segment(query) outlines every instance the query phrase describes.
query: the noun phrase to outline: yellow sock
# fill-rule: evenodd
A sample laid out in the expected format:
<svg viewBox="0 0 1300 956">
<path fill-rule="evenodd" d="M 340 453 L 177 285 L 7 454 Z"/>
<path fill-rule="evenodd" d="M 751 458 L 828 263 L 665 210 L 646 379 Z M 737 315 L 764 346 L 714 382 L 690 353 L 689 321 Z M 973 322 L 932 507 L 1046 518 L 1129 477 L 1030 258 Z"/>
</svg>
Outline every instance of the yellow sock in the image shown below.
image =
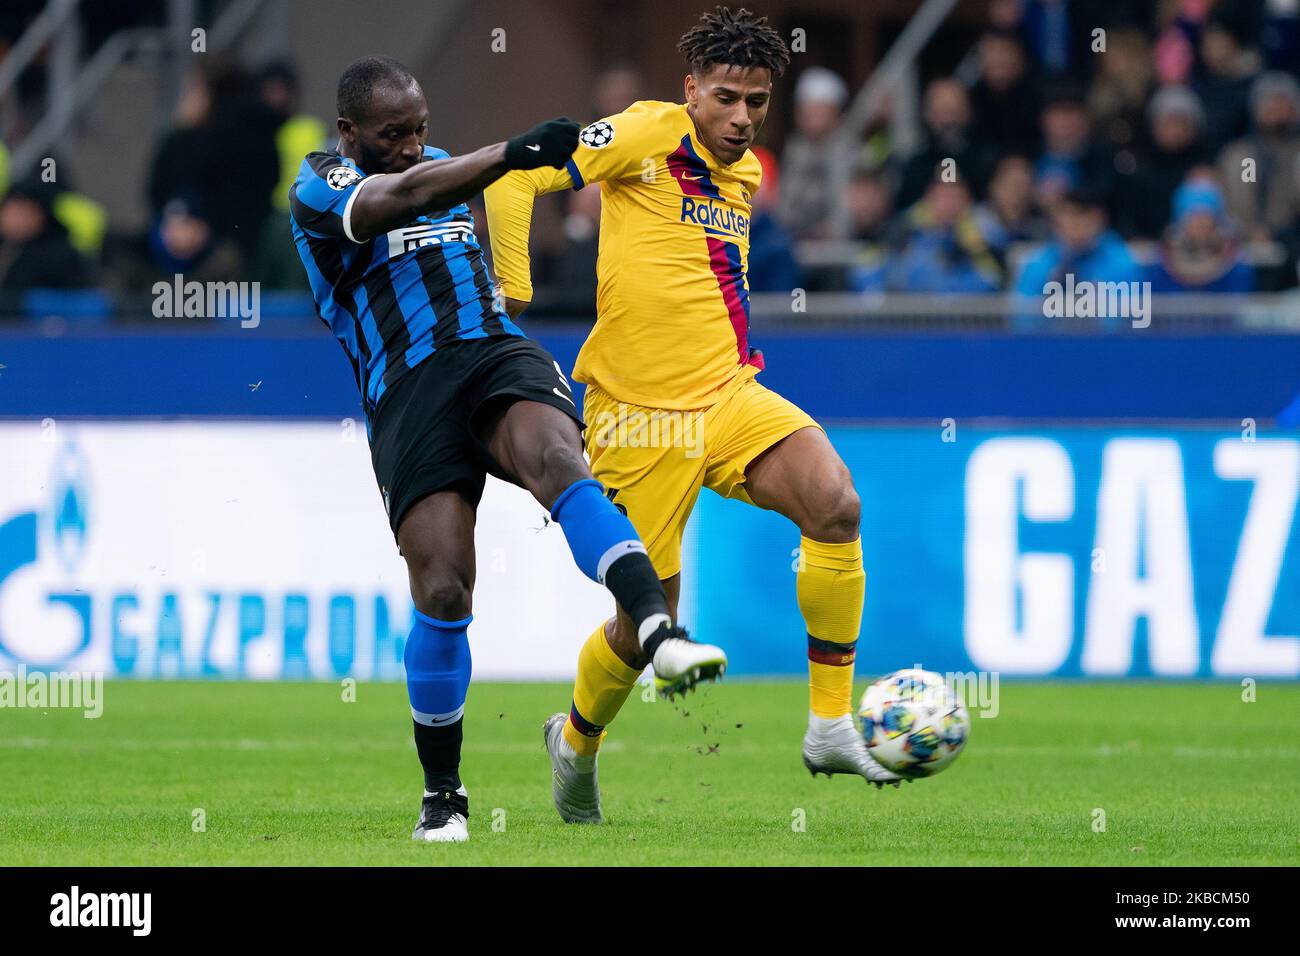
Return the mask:
<svg viewBox="0 0 1300 956">
<path fill-rule="evenodd" d="M 641 672 L 628 666 L 615 653 L 609 643 L 603 622 L 588 639 L 580 652 L 570 715 L 563 728 L 564 737 L 580 756 L 597 752 L 605 734 L 605 726 L 613 720 L 624 703 Z"/>
<path fill-rule="evenodd" d="M 801 537 L 800 567 L 797 576 L 797 600 L 807 628 L 810 678 L 810 709 L 817 717 L 832 718 L 852 713 L 853 666 L 864 601 L 865 580 L 860 539 L 845 543 L 824 543 Z"/>
</svg>

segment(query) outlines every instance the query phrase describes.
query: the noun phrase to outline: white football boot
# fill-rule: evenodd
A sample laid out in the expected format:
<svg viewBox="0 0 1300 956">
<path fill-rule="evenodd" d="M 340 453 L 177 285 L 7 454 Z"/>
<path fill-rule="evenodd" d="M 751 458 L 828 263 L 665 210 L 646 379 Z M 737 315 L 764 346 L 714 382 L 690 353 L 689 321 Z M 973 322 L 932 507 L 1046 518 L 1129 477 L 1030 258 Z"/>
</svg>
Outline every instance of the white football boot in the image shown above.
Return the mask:
<svg viewBox="0 0 1300 956">
<path fill-rule="evenodd" d="M 579 755 L 564 737 L 563 728 L 568 716 L 564 713 L 556 713 L 546 720 L 543 728 L 545 744 L 551 759 L 553 800 L 561 818 L 568 823 L 603 823 L 597 775 L 597 754 L 586 756 Z"/>
<path fill-rule="evenodd" d="M 424 842 L 466 842 L 469 838 L 467 820 L 469 812 L 466 788 L 462 785 L 455 791 L 445 789 L 434 792 L 424 791 L 420 819 L 412 834 L 414 840 Z"/>
<path fill-rule="evenodd" d="M 691 639 L 684 628 L 671 625 L 665 617 L 649 640 L 642 640 L 643 648 L 648 644 L 655 648 L 651 658 L 658 695 L 671 699 L 676 695 L 683 695 L 704 681 L 719 681 L 725 675 L 727 660 L 725 652 L 717 646 L 699 643 Z M 658 631 L 666 632 L 662 637 Z"/>
<path fill-rule="evenodd" d="M 868 749 L 850 714 L 835 718 L 821 718 L 810 712 L 808 729 L 803 742 L 803 763 L 814 777 L 820 772 L 829 777 L 835 773 L 858 774 L 878 788 L 888 783 L 897 789 L 902 778 L 877 762 Z"/>
</svg>

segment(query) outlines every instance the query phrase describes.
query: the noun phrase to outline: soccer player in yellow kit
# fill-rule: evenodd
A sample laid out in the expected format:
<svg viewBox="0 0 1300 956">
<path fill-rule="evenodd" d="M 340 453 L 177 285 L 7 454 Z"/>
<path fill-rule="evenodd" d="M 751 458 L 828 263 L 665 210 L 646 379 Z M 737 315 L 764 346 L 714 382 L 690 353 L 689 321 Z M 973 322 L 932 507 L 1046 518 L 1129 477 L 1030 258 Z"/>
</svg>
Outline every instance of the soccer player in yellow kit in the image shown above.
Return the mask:
<svg viewBox="0 0 1300 956">
<path fill-rule="evenodd" d="M 871 758 L 851 715 L 853 664 L 864 598 L 858 499 L 848 470 L 819 425 L 804 411 L 755 381 L 763 356 L 750 347 L 746 269 L 752 197 L 760 187 L 760 163 L 749 149 L 769 109 L 772 83 L 790 61 L 785 42 L 761 17 L 720 7 L 683 36 L 678 48 L 691 68 L 685 79 L 685 103 L 639 102 L 582 130 L 579 146 L 565 168 L 513 172 L 494 182 L 485 193 L 494 263 L 509 313 L 517 316 L 531 298 L 528 238 L 535 196 L 563 189 L 601 186 L 602 204 L 598 264 L 597 321 L 575 364 L 574 377 L 588 385 L 584 404 L 585 440 L 594 475 L 637 527 L 674 608 L 679 595 L 682 534 L 701 487 L 786 515 L 802 532 L 795 594 L 807 628 L 811 710 L 803 747 L 804 764 L 814 773 L 857 773 L 878 785 L 899 779 Z M 632 622 L 621 613 L 591 634 L 580 654 L 571 710 L 546 721 L 556 807 L 568 822 L 602 821 L 595 758 L 605 732 L 646 665 Z M 679 440 L 687 434 L 702 436 L 702 443 Z"/>
</svg>

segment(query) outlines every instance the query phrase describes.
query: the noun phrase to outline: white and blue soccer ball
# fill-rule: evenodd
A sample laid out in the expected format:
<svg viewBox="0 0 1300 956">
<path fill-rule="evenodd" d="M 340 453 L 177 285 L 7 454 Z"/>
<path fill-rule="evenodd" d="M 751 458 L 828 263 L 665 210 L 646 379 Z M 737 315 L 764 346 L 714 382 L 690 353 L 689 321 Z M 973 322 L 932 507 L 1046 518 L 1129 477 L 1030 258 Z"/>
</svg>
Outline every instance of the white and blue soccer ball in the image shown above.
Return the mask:
<svg viewBox="0 0 1300 956">
<path fill-rule="evenodd" d="M 919 669 L 903 669 L 881 678 L 867 688 L 859 708 L 861 730 L 868 748 L 877 761 L 900 776 L 913 777 L 932 776 L 949 766 L 963 750 L 969 734 L 970 722 L 966 707 L 939 674 Z"/>
</svg>

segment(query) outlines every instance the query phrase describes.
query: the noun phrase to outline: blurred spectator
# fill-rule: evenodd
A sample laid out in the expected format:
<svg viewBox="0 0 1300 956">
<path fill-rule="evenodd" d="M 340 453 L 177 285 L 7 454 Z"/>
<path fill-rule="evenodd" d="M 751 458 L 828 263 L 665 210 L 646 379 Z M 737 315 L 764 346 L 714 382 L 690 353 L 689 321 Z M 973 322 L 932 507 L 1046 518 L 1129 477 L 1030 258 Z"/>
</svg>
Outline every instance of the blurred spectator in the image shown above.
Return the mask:
<svg viewBox="0 0 1300 956">
<path fill-rule="evenodd" d="M 975 126 L 985 138 L 1007 151 L 1031 153 L 1037 151 L 1039 136 L 1036 119 L 1038 112 L 1037 96 L 1029 74 L 1026 53 L 1016 33 L 988 31 L 980 39 L 978 45 L 980 77 L 971 90 L 970 99 L 975 119 Z"/>
<path fill-rule="evenodd" d="M 242 263 L 238 250 L 231 241 L 221 236 L 213 225 L 202 200 L 194 197 L 177 197 L 167 203 L 147 237 L 149 259 L 152 266 L 152 275 L 139 281 L 140 286 L 150 285 L 158 278 L 168 279 L 177 274 L 182 274 L 186 280 L 209 281 L 226 281 L 241 278 Z"/>
<path fill-rule="evenodd" d="M 306 154 L 325 148 L 328 130 L 317 117 L 299 111 L 300 87 L 297 71 L 290 63 L 281 61 L 268 64 L 258 75 L 258 93 L 262 103 L 279 122 L 275 137 L 281 177 L 271 193 L 272 208 L 264 222 L 251 273 L 268 288 L 280 290 L 290 289 L 309 290 L 310 285 L 292 240 L 289 218 L 288 192 Z"/>
<path fill-rule="evenodd" d="M 1063 260 L 1124 266 L 1107 224 L 1158 258 L 1150 272 L 1169 288 L 1240 288 L 1250 279 L 1241 250 L 1247 249 L 1259 290 L 1295 286 L 1300 239 L 1300 0 L 990 0 L 979 36 L 953 77 L 943 76 L 925 87 L 919 131 L 891 121 L 891 108 L 910 106 L 905 86 L 887 94 L 869 129 L 849 142 L 838 136 L 850 91 L 836 72 L 811 66 L 796 77 L 793 127 L 784 144 L 780 176 L 771 155 L 756 149 L 766 174 L 750 223 L 750 283 L 754 291 L 843 289 L 850 271 L 855 288 L 969 291 L 1012 269 L 1025 246 L 1047 241 Z M 60 160 L 60 188 L 33 202 L 29 185 L 16 189 L 0 257 L 7 287 L 48 260 L 67 283 L 93 269 L 108 286 L 134 288 L 180 271 L 215 278 L 256 278 L 267 288 L 306 287 L 286 223 L 287 188 L 305 153 L 326 144 L 330 129 L 301 110 L 299 74 L 289 62 L 270 63 L 253 76 L 212 54 L 188 78 L 171 127 L 159 141 L 148 177 L 151 229 L 125 236 L 110 228 L 103 206 L 69 189 Z M 535 235 L 542 311 L 591 312 L 599 213 L 599 190 L 539 201 Z M 38 61 L 7 98 L 0 125 L 12 145 L 47 110 L 47 68 Z M 93 50 L 116 27 L 163 22 L 166 0 L 141 0 L 128 12 L 82 3 L 85 50 Z M 589 85 L 592 115 L 615 114 L 647 94 L 645 78 L 635 67 L 621 63 Z M 41 9 L 42 0 L 10 0 L 0 15 L 0 50 Z M 947 51 L 924 51 L 919 74 L 947 67 Z M 1071 244 L 1066 238 L 1096 224 L 1096 201 L 1106 204 L 1092 241 Z M 935 169 L 948 159 L 960 184 L 934 182 Z M 109 173 L 98 173 L 93 196 L 111 189 Z M 4 195 L 7 152 L 0 142 L 0 195 Z M 1105 29 L 1105 50 L 1093 50 L 1095 28 Z M 1215 184 L 1200 169 L 1217 156 Z M 81 255 L 62 269 L 68 244 Z M 1075 196 L 1067 209 L 1054 208 L 1068 192 Z M 34 239 L 16 241 L 36 224 Z"/>
<path fill-rule="evenodd" d="M 306 155 L 323 148 L 329 132 L 324 123 L 316 117 L 300 111 L 300 81 L 296 70 L 289 62 L 277 61 L 266 66 L 260 71 L 258 79 L 258 95 L 278 126 L 275 137 L 279 160 L 280 180 L 273 189 L 272 203 L 279 209 L 288 210 L 288 192 Z"/>
<path fill-rule="evenodd" d="M 1118 226 L 1123 235 L 1155 240 L 1159 238 L 1170 218 L 1172 196 L 1191 169 L 1208 161 L 1210 154 L 1203 143 L 1204 114 L 1196 94 L 1184 86 L 1170 86 L 1162 89 L 1153 97 L 1149 109 L 1151 143 L 1139 153 L 1135 171 L 1124 179 L 1120 192 Z"/>
<path fill-rule="evenodd" d="M 1209 19 L 1201 36 L 1200 50 L 1205 72 L 1192 84 L 1203 105 L 1205 114 L 1203 133 L 1210 148 L 1216 151 L 1229 141 L 1246 134 L 1247 103 L 1252 82 L 1261 69 L 1262 59 L 1246 32 L 1248 19 L 1237 15 L 1229 19 L 1223 11 L 1247 7 L 1245 3 L 1219 5 Z"/>
<path fill-rule="evenodd" d="M 883 289 L 885 285 L 885 271 L 888 266 L 898 230 L 892 220 L 893 206 L 893 193 L 886 174 L 881 170 L 860 166 L 854 173 L 849 183 L 846 201 L 850 225 L 850 239 L 862 247 L 848 267 L 842 287 L 861 290 Z"/>
<path fill-rule="evenodd" d="M 795 88 L 795 132 L 787 140 L 781 159 L 784 183 L 780 202 L 779 219 L 796 238 L 837 239 L 834 212 L 840 200 L 834 193 L 835 169 L 853 166 L 860 144 L 837 137 L 842 112 L 848 97 L 847 85 L 836 73 L 820 67 L 810 67 L 801 73 Z"/>
<path fill-rule="evenodd" d="M 1174 217 L 1160 246 L 1159 257 L 1150 270 L 1153 293 L 1182 292 L 1250 292 L 1254 287 L 1253 269 L 1242 257 L 1239 237 L 1228 217 L 1222 194 L 1213 180 L 1194 178 L 1176 190 L 1173 202 Z"/>
<path fill-rule="evenodd" d="M 1150 43 L 1145 35 L 1134 29 L 1118 29 L 1109 34 L 1107 50 L 1099 59 L 1099 71 L 1089 89 L 1087 101 L 1093 127 L 1116 149 L 1132 149 L 1143 133 L 1146 124 L 1145 113 L 1147 101 L 1155 82 Z"/>
<path fill-rule="evenodd" d="M 1294 199 L 1290 211 L 1290 221 L 1276 234 L 1281 253 L 1279 260 L 1267 269 L 1261 269 L 1257 277 L 1257 285 L 1261 291 L 1279 291 L 1295 287 L 1300 281 L 1300 160 L 1297 160 L 1291 172 Z"/>
<path fill-rule="evenodd" d="M 894 120 L 896 105 L 895 93 L 891 90 L 882 94 L 875 113 L 863 130 L 864 143 L 858 158 L 857 166 L 872 169 L 879 169 L 888 165 L 899 148 L 895 140 Z"/>
<path fill-rule="evenodd" d="M 965 88 L 954 78 L 939 78 L 931 82 L 925 91 L 924 104 L 925 134 L 922 149 L 905 162 L 899 187 L 898 208 L 904 209 L 916 202 L 927 190 L 936 167 L 948 159 L 955 162 L 957 177 L 966 182 L 971 193 L 982 197 L 996 157 L 995 151 L 982 139 L 977 138 L 972 127 L 972 116 L 969 98 Z"/>
<path fill-rule="evenodd" d="M 762 167 L 762 182 L 757 194 L 753 196 L 748 259 L 748 277 L 750 290 L 754 292 L 788 292 L 803 285 L 799 266 L 793 254 L 791 237 L 774 215 L 780 200 L 780 173 L 775 155 L 761 145 L 752 148 Z"/>
<path fill-rule="evenodd" d="M 1069 190 L 1083 188 L 1109 195 L 1113 181 L 1113 166 L 1110 150 L 1092 138 L 1089 119 L 1081 85 L 1069 80 L 1055 82 L 1049 89 L 1040 118 L 1040 124 L 1043 134 L 1043 151 L 1037 162 L 1035 173 L 1035 188 L 1039 206 L 1049 211 L 1057 199 Z"/>
<path fill-rule="evenodd" d="M 1053 238 L 1041 251 L 1027 259 L 1014 286 L 1016 295 L 1041 299 L 1049 282 L 1065 284 L 1067 275 L 1073 275 L 1076 287 L 1079 282 L 1133 282 L 1142 279 L 1142 271 L 1117 233 L 1109 229 L 1105 204 L 1100 195 L 1090 190 L 1076 189 L 1065 194 L 1051 211 Z M 1045 319 L 1041 312 L 1017 311 L 1017 326 L 1033 328 Z"/>
<path fill-rule="evenodd" d="M 593 119 L 614 115 L 625 110 L 633 103 L 646 98 L 644 77 L 634 66 L 623 64 L 609 69 L 597 77 L 593 85 L 594 97 L 594 106 Z"/>
<path fill-rule="evenodd" d="M 0 204 L 0 290 L 11 292 L 40 288 L 75 289 L 90 285 L 92 277 L 89 264 L 72 246 L 66 230 L 53 213 L 54 190 L 41 182 L 23 182 L 14 185 Z"/>
<path fill-rule="evenodd" d="M 974 210 L 974 219 L 985 242 L 1005 269 L 1008 251 L 1014 244 L 1041 241 L 1048 236 L 1047 223 L 1038 212 L 1034 199 L 1034 173 L 1032 164 L 1025 156 L 1008 155 L 1001 160 L 996 168 L 989 187 L 988 198 Z"/>
<path fill-rule="evenodd" d="M 891 232 L 891 218 L 893 211 L 893 194 L 885 172 L 860 166 L 854 173 L 849 183 L 845 200 L 848 208 L 851 240 L 864 243 L 880 243 L 888 240 Z"/>
<path fill-rule="evenodd" d="M 103 205 L 81 193 L 69 188 L 62 188 L 54 197 L 52 206 L 55 217 L 67 230 L 70 243 L 82 254 L 92 261 L 100 255 L 108 226 L 108 215 Z"/>
<path fill-rule="evenodd" d="M 1261 74 L 1251 89 L 1252 134 L 1231 144 L 1220 155 L 1219 170 L 1225 186 L 1227 208 L 1248 238 L 1263 239 L 1289 225 L 1298 201 L 1296 180 L 1293 171 L 1300 160 L 1300 84 L 1290 75 L 1279 72 Z M 1247 176 L 1248 167 L 1254 175 Z"/>
<path fill-rule="evenodd" d="M 590 184 L 581 190 L 571 190 L 564 193 L 565 213 L 562 225 L 564 241 L 560 248 L 544 258 L 543 283 L 536 293 L 528 314 L 539 316 L 581 317 L 594 316 L 596 311 L 598 238 L 601 210 L 601 192 L 598 184 Z M 486 223 L 486 215 L 476 221 Z"/>
<path fill-rule="evenodd" d="M 901 224 L 903 233 L 895 255 L 883 275 L 885 291 L 913 293 L 974 293 L 994 291 L 1000 287 L 1002 276 L 1000 266 L 984 241 L 974 220 L 969 186 L 960 179 L 947 183 L 937 176 L 931 182 L 922 200 L 907 211 Z M 858 268 L 851 275 L 851 286 L 860 291 L 879 291 L 880 273 Z"/>
<path fill-rule="evenodd" d="M 1162 85 L 1182 85 L 1190 82 L 1196 61 L 1196 43 L 1214 0 L 1177 0 L 1171 5 L 1177 8 L 1173 18 L 1167 22 L 1161 31 L 1153 47 L 1154 63 L 1158 83 Z"/>
<path fill-rule="evenodd" d="M 1265 22 L 1261 30 L 1262 49 L 1268 69 L 1289 69 L 1293 72 L 1300 71 L 1300 5 L 1293 0 L 1268 0 L 1265 4 Z"/>
<path fill-rule="evenodd" d="M 174 111 L 172 128 L 165 134 L 155 152 L 147 186 L 148 199 L 154 215 L 160 214 L 164 205 L 181 191 L 191 187 L 202 188 L 209 140 L 206 131 L 212 108 L 212 91 L 205 75 L 197 68 L 186 77 Z"/>
<path fill-rule="evenodd" d="M 213 229 L 221 237 L 233 241 L 247 260 L 254 258 L 263 222 L 271 208 L 271 194 L 280 177 L 280 165 L 275 138 L 281 119 L 259 99 L 250 78 L 242 70 L 215 58 L 204 68 L 191 73 L 177 109 L 176 124 L 160 143 L 153 162 L 147 190 L 155 216 L 161 215 L 164 205 L 180 195 L 190 197 L 201 204 Z"/>
<path fill-rule="evenodd" d="M 1002 31 L 1016 31 L 1020 30 L 1024 13 L 1024 7 L 1023 0 L 990 0 L 986 16 L 990 27 L 995 30 Z"/>
<path fill-rule="evenodd" d="M 1021 0 L 1022 12 L 1019 17 L 1019 28 L 1025 37 L 1034 58 L 1045 74 L 1058 77 L 1065 75 L 1088 78 L 1098 64 L 1093 31 L 1101 28 L 1108 35 L 1128 25 L 1149 31 L 1153 28 L 1156 3 L 1151 0 Z"/>
<path fill-rule="evenodd" d="M 106 212 L 103 206 L 89 197 L 75 190 L 71 175 L 67 171 L 68 167 L 59 156 L 55 156 L 56 167 L 61 171 L 55 182 L 46 182 L 33 179 L 30 185 L 38 186 L 49 203 L 53 216 L 66 230 L 68 239 L 74 248 L 91 262 L 95 261 L 101 253 L 108 225 Z M 8 156 L 4 144 L 0 141 L 0 198 L 7 192 L 9 183 Z"/>
<path fill-rule="evenodd" d="M 1039 64 L 1050 74 L 1061 74 L 1070 70 L 1072 57 L 1068 0 L 1024 0 L 1021 18 L 1023 28 Z"/>
</svg>

